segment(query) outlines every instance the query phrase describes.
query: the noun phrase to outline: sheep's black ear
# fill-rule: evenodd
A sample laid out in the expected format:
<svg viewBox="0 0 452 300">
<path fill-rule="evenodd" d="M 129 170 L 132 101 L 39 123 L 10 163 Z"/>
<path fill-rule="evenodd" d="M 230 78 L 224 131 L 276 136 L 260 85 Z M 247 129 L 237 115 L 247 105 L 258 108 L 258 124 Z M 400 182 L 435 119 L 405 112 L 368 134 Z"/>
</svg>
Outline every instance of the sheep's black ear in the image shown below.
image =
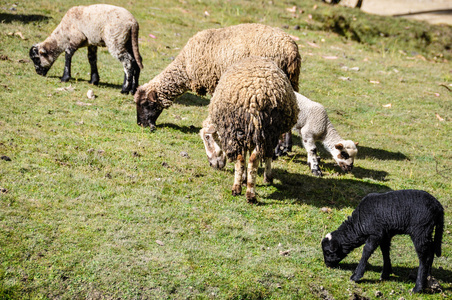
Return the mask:
<svg viewBox="0 0 452 300">
<path fill-rule="evenodd" d="M 336 149 L 341 150 L 344 148 L 343 144 L 341 143 L 337 144 L 335 146 Z"/>
<path fill-rule="evenodd" d="M 339 248 L 340 245 L 339 244 L 337 240 L 332 239 L 330 243 L 330 249 L 332 252 L 336 252 Z"/>
</svg>

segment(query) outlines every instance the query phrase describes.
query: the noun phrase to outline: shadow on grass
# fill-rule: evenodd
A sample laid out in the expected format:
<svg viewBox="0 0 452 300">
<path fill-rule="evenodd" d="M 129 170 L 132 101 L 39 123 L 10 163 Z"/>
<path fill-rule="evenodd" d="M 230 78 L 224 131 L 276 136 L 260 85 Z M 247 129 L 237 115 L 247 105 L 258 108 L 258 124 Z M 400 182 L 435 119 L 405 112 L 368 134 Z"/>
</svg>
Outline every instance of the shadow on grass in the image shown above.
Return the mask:
<svg viewBox="0 0 452 300">
<path fill-rule="evenodd" d="M 358 159 L 364 159 L 371 158 L 369 159 L 390 160 L 409 160 L 409 157 L 400 152 L 393 152 L 385 150 L 368 147 L 362 146 L 358 146 Z"/>
<path fill-rule="evenodd" d="M 318 207 L 334 207 L 340 209 L 346 207 L 356 207 L 363 197 L 369 193 L 374 192 L 386 192 L 391 190 L 388 186 L 377 183 L 338 177 L 318 177 L 295 173 L 291 173 L 283 169 L 273 169 L 274 178 L 282 183 L 274 183 L 273 185 L 277 190 L 264 198 L 278 201 L 282 201 L 292 199 L 298 199 L 294 202 L 301 204 L 306 204 Z"/>
<path fill-rule="evenodd" d="M 0 23 L 11 23 L 15 21 L 22 22 L 20 23 L 27 24 L 33 22 L 37 22 L 46 21 L 50 19 L 51 18 L 43 15 L 29 14 L 31 15 L 21 14 L 14 14 L 0 13 Z"/>
<path fill-rule="evenodd" d="M 400 267 L 392 265 L 393 273 L 387 281 L 405 282 L 410 281 L 415 282 L 415 278 L 417 274 L 417 267 L 410 268 L 408 267 Z M 452 271 L 443 269 L 433 268 L 432 269 L 431 275 L 436 279 L 444 282 L 451 283 L 452 281 Z M 340 270 L 350 270 L 350 277 L 356 268 L 358 264 L 342 263 L 338 265 Z M 366 271 L 370 271 L 374 272 L 381 273 L 383 269 L 382 263 L 381 261 L 381 265 L 376 265 L 366 264 Z M 364 276 L 359 282 L 364 283 L 377 283 L 381 281 L 378 279 L 376 280 L 366 279 L 366 273 Z"/>
<path fill-rule="evenodd" d="M 210 103 L 210 99 L 209 99 L 205 97 L 201 97 L 197 95 L 187 92 L 186 92 L 175 100 L 178 104 L 181 104 L 187 106 L 206 106 Z"/>
<path fill-rule="evenodd" d="M 201 127 L 197 127 L 193 125 L 187 126 L 180 126 L 176 124 L 170 123 L 163 123 L 156 126 L 158 130 L 158 128 L 169 128 L 177 130 L 184 133 L 197 134 L 198 134 L 201 129 Z"/>
<path fill-rule="evenodd" d="M 120 84 L 114 84 L 100 81 L 98 85 L 96 86 L 101 87 L 105 87 L 114 89 L 118 91 L 119 94 L 122 87 L 122 85 Z M 88 79 L 78 78 L 71 78 L 69 82 L 67 83 L 76 82 L 84 82 L 88 83 L 89 81 Z M 61 77 L 59 76 L 47 76 L 48 78 L 57 79 L 59 82 L 61 79 Z"/>
</svg>

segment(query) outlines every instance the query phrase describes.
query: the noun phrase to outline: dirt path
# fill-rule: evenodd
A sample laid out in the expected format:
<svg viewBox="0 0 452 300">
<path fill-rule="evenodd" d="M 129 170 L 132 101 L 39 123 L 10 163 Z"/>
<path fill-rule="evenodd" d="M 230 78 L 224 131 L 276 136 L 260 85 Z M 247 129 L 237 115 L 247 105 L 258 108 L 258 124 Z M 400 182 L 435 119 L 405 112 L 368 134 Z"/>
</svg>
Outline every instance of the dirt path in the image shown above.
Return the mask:
<svg viewBox="0 0 452 300">
<path fill-rule="evenodd" d="M 452 25 L 452 0 L 363 0 L 362 10 L 368 13 L 383 15 L 395 15 L 420 20 L 424 20 L 435 25 L 441 23 Z M 357 1 L 358 0 L 342 0 L 340 5 L 350 6 L 354 7 Z"/>
</svg>

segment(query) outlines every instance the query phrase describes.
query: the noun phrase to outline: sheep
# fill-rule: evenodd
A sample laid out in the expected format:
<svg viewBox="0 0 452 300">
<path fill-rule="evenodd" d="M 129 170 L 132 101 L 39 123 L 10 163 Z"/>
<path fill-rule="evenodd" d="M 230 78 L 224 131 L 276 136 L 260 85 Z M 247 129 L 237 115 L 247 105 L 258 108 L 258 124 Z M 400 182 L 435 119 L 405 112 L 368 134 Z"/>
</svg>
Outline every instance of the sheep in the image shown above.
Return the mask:
<svg viewBox="0 0 452 300">
<path fill-rule="evenodd" d="M 271 165 L 274 149 L 282 133 L 289 131 L 296 122 L 298 111 L 294 92 L 289 80 L 282 70 L 271 60 L 260 57 L 249 57 L 233 65 L 222 75 L 209 105 L 209 115 L 203 123 L 203 127 L 200 132 L 211 167 L 220 169 L 224 167 L 226 158 L 230 161 L 235 161 L 235 170 L 234 183 L 232 187 L 232 196 L 240 195 L 242 191 L 242 181 L 245 176 L 245 163 L 247 152 L 250 153 L 247 171 L 247 183 L 246 198 L 249 203 L 257 203 L 255 188 L 258 165 L 261 160 L 265 160 L 264 183 L 272 183 Z"/>
<path fill-rule="evenodd" d="M 431 271 L 434 255 L 440 256 L 444 221 L 444 210 L 440 202 L 427 192 L 419 190 L 400 190 L 380 194 L 374 193 L 365 196 L 350 217 L 335 231 L 326 235 L 321 244 L 325 263 L 328 267 L 334 267 L 354 249 L 364 244 L 362 257 L 356 269 L 350 279 L 355 282 L 362 278 L 367 261 L 376 248 L 380 246 L 383 256 L 383 270 L 381 274 L 381 279 L 388 279 L 392 271 L 389 252 L 392 237 L 397 234 L 409 234 L 412 240 L 419 259 L 419 265 L 416 282 L 413 292 L 420 292 L 427 287 L 427 279 Z M 431 238 L 435 228 L 434 240 Z"/>
<path fill-rule="evenodd" d="M 97 46 L 107 47 L 108 51 L 123 64 L 125 74 L 121 92 L 125 94 L 129 93 L 134 94 L 138 85 L 140 71 L 143 67 L 138 45 L 138 39 L 139 27 L 138 23 L 131 13 L 124 8 L 105 4 L 98 4 L 87 6 L 77 6 L 70 8 L 52 34 L 42 42 L 32 46 L 29 52 L 29 56 L 33 62 L 37 74 L 45 76 L 60 54 L 65 51 L 65 66 L 61 82 L 68 82 L 71 77 L 71 63 L 72 57 L 78 48 L 88 46 L 88 58 L 91 69 L 91 78 L 89 83 L 96 85 L 99 83 L 99 75 L 97 65 Z"/>
<path fill-rule="evenodd" d="M 215 89 L 222 74 L 233 64 L 249 56 L 258 56 L 270 58 L 287 74 L 294 90 L 298 92 L 298 82 L 300 70 L 301 60 L 297 44 L 289 35 L 279 29 L 260 24 L 242 24 L 224 28 L 203 30 L 191 38 L 173 61 L 158 75 L 147 83 L 139 87 L 134 97 L 137 111 L 137 124 L 154 130 L 156 121 L 163 110 L 171 106 L 175 98 L 189 90 L 201 95 L 212 94 Z"/>
<path fill-rule="evenodd" d="M 312 173 L 316 176 L 323 176 L 319 166 L 319 160 L 317 156 L 316 141 L 321 141 L 326 149 L 344 172 L 349 172 L 353 169 L 354 160 L 358 152 L 357 148 L 358 142 L 354 142 L 350 140 L 343 140 L 333 126 L 329 119 L 325 108 L 319 103 L 315 102 L 300 94 L 295 92 L 299 112 L 297 122 L 294 129 L 300 132 L 303 145 L 307 152 L 307 161 Z"/>
</svg>

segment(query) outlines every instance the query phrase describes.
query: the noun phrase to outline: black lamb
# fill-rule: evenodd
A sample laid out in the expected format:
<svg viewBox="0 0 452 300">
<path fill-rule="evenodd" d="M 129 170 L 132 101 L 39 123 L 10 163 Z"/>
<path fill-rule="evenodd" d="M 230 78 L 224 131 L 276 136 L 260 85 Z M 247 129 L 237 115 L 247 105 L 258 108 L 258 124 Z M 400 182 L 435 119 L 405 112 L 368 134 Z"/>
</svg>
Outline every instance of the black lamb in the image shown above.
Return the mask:
<svg viewBox="0 0 452 300">
<path fill-rule="evenodd" d="M 410 236 L 414 244 L 419 260 L 419 266 L 415 286 L 412 292 L 420 292 L 427 287 L 427 279 L 431 271 L 434 255 L 441 256 L 441 247 L 444 224 L 444 210 L 439 201 L 427 192 L 418 190 L 400 190 L 380 194 L 376 193 L 368 194 L 361 202 L 349 218 L 341 224 L 339 228 L 326 236 L 322 241 L 322 247 L 325 264 L 329 267 L 334 267 L 354 249 L 364 244 L 362 257 L 350 280 L 357 281 L 363 277 L 367 260 L 379 245 L 383 256 L 383 269 L 380 279 L 388 279 L 392 271 L 390 256 L 390 243 L 393 236 L 397 234 L 406 234 Z M 435 229 L 434 240 L 432 237 Z"/>
</svg>

